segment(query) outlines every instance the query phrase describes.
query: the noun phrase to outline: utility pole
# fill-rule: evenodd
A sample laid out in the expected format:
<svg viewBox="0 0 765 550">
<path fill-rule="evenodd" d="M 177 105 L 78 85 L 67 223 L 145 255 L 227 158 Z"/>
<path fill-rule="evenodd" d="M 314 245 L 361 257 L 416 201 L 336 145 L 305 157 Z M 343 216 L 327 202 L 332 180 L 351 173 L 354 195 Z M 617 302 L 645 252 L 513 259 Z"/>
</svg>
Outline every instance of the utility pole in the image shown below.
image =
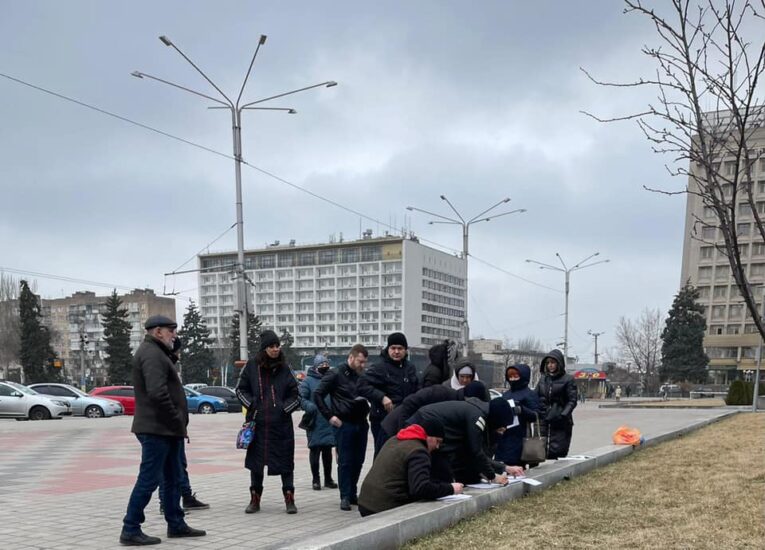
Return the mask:
<svg viewBox="0 0 765 550">
<path fill-rule="evenodd" d="M 465 292 L 464 299 L 463 340 L 466 357 L 469 352 L 468 296 L 468 269 L 469 247 L 469 229 L 471 225 L 481 222 L 487 222 L 496 218 L 516 213 L 521 213 L 526 212 L 526 209 L 517 209 L 496 214 L 490 216 L 486 216 L 489 212 L 502 205 L 510 202 L 511 198 L 505 198 L 472 218 L 467 220 L 461 215 L 445 195 L 440 195 L 441 200 L 445 201 L 454 213 L 456 214 L 457 218 L 451 218 L 419 208 L 411 206 L 406 206 L 407 210 L 420 212 L 440 219 L 427 222 L 431 225 L 438 224 L 459 225 L 462 229 L 462 257 L 465 262 Z"/>
<path fill-rule="evenodd" d="M 592 332 L 592 330 L 588 330 L 588 334 L 592 336 L 594 339 L 594 364 L 597 365 L 599 356 L 598 351 L 598 337 L 604 334 L 606 332 Z"/>
</svg>

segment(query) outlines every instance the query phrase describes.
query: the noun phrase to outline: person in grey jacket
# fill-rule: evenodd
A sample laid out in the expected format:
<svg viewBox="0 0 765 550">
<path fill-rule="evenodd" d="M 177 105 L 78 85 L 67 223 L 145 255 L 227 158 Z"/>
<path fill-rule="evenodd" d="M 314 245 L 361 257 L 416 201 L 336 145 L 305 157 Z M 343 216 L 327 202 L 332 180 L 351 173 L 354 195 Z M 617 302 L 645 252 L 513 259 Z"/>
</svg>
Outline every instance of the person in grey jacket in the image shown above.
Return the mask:
<svg viewBox="0 0 765 550">
<path fill-rule="evenodd" d="M 164 515 L 168 525 L 167 534 L 169 538 L 204 536 L 205 531 L 192 528 L 186 524 L 180 504 L 181 495 L 179 489 L 182 474 L 181 459 L 184 438 L 188 439 L 187 433 L 188 415 L 187 402 L 181 382 L 171 357 L 177 324 L 169 318 L 157 315 L 149 318 L 145 324 L 146 338 L 134 354 L 132 376 L 136 403 L 132 429 L 142 446 L 142 458 L 138 476 L 129 500 L 119 541 L 124 545 L 136 546 L 158 544 L 162 539 L 144 534 L 140 527 L 145 519 L 144 511 L 163 474 L 164 494 Z"/>
</svg>

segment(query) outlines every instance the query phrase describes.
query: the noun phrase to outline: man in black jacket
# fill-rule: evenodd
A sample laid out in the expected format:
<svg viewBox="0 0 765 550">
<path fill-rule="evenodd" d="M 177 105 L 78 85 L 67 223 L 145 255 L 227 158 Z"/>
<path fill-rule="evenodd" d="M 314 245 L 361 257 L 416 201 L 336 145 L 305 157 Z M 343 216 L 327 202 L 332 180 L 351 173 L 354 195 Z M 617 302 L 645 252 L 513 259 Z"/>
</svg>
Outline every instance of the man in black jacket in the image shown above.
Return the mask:
<svg viewBox="0 0 765 550">
<path fill-rule="evenodd" d="M 132 429 L 142 446 L 142 458 L 138 477 L 130 497 L 119 541 L 122 545 L 136 546 L 158 544 L 162 539 L 145 535 L 140 528 L 145 519 L 144 511 L 164 472 L 164 515 L 168 525 L 167 534 L 169 538 L 204 536 L 206 531 L 191 528 L 184 522 L 184 513 L 181 508 L 179 488 L 182 474 L 181 457 L 183 439 L 187 438 L 188 411 L 185 393 L 171 357 L 177 325 L 173 320 L 163 316 L 153 316 L 145 322 L 146 338 L 134 354 L 132 376 L 135 395 L 135 412 Z"/>
<path fill-rule="evenodd" d="M 415 367 L 407 358 L 408 344 L 404 333 L 396 332 L 389 335 L 387 339 L 387 347 L 381 351 L 381 361 L 370 367 L 361 378 L 359 385 L 359 394 L 369 400 L 372 408 L 370 416 L 371 429 L 374 442 L 374 454 L 376 457 L 384 443 L 384 438 L 381 434 L 381 422 L 389 412 L 409 395 L 416 392 L 419 388 L 419 383 Z"/>
<path fill-rule="evenodd" d="M 358 504 L 357 485 L 365 458 L 369 427 L 366 419 L 369 409 L 368 401 L 359 395 L 358 388 L 359 379 L 367 362 L 368 351 L 362 344 L 356 344 L 351 349 L 346 363 L 323 376 L 313 395 L 313 400 L 319 411 L 335 429 L 338 460 L 338 481 L 341 501 L 340 510 L 351 511 L 351 504 Z M 329 394 L 331 401 L 331 410 L 327 405 L 324 399 Z"/>
<path fill-rule="evenodd" d="M 432 500 L 462 492 L 464 486 L 460 483 L 452 483 L 435 480 L 431 478 L 431 453 L 437 450 L 444 436 L 444 427 L 437 419 L 423 420 L 423 425 L 413 424 L 401 430 L 386 442 L 363 482 L 359 502 L 359 513 L 364 516 L 380 512 L 419 500 Z"/>
<path fill-rule="evenodd" d="M 507 483 L 506 474 L 522 476 L 523 468 L 511 466 L 492 460 L 492 433 L 502 434 L 513 421 L 514 413 L 506 399 L 500 398 L 492 399 L 489 403 L 473 397 L 460 401 L 447 401 L 424 406 L 407 420 L 407 424 L 420 424 L 432 420 L 438 420 L 443 424 L 445 433 L 444 440 L 439 452 L 434 458 L 434 477 L 445 480 L 454 480 L 467 484 L 480 482 L 481 478 L 503 485 Z"/>
</svg>

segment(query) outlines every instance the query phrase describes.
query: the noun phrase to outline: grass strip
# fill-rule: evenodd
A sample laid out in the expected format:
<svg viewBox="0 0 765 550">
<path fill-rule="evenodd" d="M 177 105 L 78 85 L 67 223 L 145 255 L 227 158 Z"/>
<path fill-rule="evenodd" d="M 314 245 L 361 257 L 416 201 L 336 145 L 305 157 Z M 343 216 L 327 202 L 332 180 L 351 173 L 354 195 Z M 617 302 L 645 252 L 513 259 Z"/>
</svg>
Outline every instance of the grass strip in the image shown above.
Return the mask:
<svg viewBox="0 0 765 550">
<path fill-rule="evenodd" d="M 549 548 L 582 549 L 617 548 L 764 549 L 765 545 L 765 414 L 741 413 L 680 438 L 639 451 L 622 460 L 525 498 L 492 509 L 473 518 L 461 521 L 447 530 L 415 541 L 405 547 L 410 550 L 440 550 L 445 548 L 476 549 L 511 548 L 515 550 Z"/>
</svg>

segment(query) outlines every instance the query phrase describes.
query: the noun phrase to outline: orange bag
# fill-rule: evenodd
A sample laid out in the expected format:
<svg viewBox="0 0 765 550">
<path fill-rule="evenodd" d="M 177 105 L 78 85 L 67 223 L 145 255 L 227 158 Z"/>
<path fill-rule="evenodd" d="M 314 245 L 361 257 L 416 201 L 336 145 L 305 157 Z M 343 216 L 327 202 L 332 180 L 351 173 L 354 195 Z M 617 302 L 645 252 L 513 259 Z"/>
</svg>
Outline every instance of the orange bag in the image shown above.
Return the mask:
<svg viewBox="0 0 765 550">
<path fill-rule="evenodd" d="M 614 433 L 612 438 L 614 445 L 629 445 L 636 446 L 641 444 L 643 440 L 641 433 L 638 429 L 625 426 L 620 426 Z"/>
</svg>

